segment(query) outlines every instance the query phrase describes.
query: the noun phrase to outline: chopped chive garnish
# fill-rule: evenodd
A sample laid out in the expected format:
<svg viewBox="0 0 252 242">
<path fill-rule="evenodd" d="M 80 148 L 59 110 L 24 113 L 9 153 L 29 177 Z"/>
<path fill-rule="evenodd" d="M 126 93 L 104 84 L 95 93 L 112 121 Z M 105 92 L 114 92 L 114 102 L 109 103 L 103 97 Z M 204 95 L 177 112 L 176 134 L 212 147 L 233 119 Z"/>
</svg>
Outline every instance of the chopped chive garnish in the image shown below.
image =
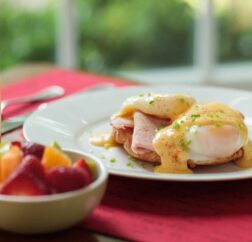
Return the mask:
<svg viewBox="0 0 252 242">
<path fill-rule="evenodd" d="M 155 102 L 156 101 L 158 101 L 162 98 L 159 96 L 158 96 L 154 97 Z"/>
<path fill-rule="evenodd" d="M 147 96 L 149 97 L 153 94 L 150 93 L 148 93 Z"/>
<path fill-rule="evenodd" d="M 179 139 L 179 144 L 180 148 L 184 151 L 188 151 L 189 149 L 189 145 L 193 142 L 191 140 L 187 141 L 183 139 L 181 139 L 180 141 Z"/>
<path fill-rule="evenodd" d="M 217 127 L 221 127 L 223 125 L 222 122 L 216 122 L 215 125 Z"/>
<path fill-rule="evenodd" d="M 207 114 L 208 119 L 209 118 L 213 118 L 213 114 Z"/>
<path fill-rule="evenodd" d="M 134 166 L 131 162 L 127 162 L 126 165 L 127 167 L 134 168 Z"/>
<path fill-rule="evenodd" d="M 155 101 L 154 100 L 150 100 L 149 103 L 150 105 L 154 104 Z"/>
<path fill-rule="evenodd" d="M 115 163 L 117 161 L 116 158 L 111 158 L 110 161 L 111 163 Z"/>
<path fill-rule="evenodd" d="M 189 150 L 189 147 L 188 147 L 192 142 L 192 140 L 190 140 L 186 142 L 187 147 Z"/>
<path fill-rule="evenodd" d="M 180 128 L 180 124 L 179 126 L 178 122 L 175 122 L 172 127 L 174 128 L 172 129 L 179 129 Z"/>
<path fill-rule="evenodd" d="M 144 97 L 145 94 L 144 93 L 140 93 L 139 96 L 140 97 Z"/>
<path fill-rule="evenodd" d="M 133 162 L 137 161 L 136 158 L 129 156 L 128 155 L 128 159 L 131 161 L 135 161 Z"/>
<path fill-rule="evenodd" d="M 181 103 L 184 103 L 185 101 L 185 99 L 183 98 L 181 98 L 179 99 Z"/>
<path fill-rule="evenodd" d="M 200 117 L 200 114 L 191 114 L 190 117 L 192 118 L 196 118 Z"/>
<path fill-rule="evenodd" d="M 101 155 L 100 153 L 99 158 L 104 159 L 105 159 L 105 157 L 102 153 Z"/>
<path fill-rule="evenodd" d="M 190 116 L 192 121 L 195 121 L 196 119 L 196 118 L 200 117 L 200 114 L 191 114 Z"/>
<path fill-rule="evenodd" d="M 240 130 L 244 129 L 244 125 L 241 123 L 239 123 L 238 126 Z"/>
</svg>

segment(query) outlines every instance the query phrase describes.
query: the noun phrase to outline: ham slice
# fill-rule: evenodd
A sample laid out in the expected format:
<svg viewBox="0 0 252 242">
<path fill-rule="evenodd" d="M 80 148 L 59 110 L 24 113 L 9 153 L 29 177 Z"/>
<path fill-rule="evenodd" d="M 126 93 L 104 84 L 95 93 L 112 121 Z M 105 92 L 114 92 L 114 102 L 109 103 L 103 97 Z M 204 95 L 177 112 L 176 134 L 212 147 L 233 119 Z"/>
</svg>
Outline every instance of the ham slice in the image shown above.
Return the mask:
<svg viewBox="0 0 252 242">
<path fill-rule="evenodd" d="M 111 125 L 115 128 L 117 129 L 132 128 L 134 127 L 134 123 L 133 120 L 120 117 L 117 117 L 111 120 Z"/>
<path fill-rule="evenodd" d="M 145 151 L 154 151 L 154 149 L 152 145 L 152 142 L 155 136 L 157 131 L 161 128 L 167 126 L 170 122 L 169 120 L 163 119 L 158 118 L 153 116 L 147 115 L 141 112 L 135 112 L 134 115 L 134 129 L 133 133 L 131 149 L 137 154 L 142 154 L 147 152 Z"/>
</svg>

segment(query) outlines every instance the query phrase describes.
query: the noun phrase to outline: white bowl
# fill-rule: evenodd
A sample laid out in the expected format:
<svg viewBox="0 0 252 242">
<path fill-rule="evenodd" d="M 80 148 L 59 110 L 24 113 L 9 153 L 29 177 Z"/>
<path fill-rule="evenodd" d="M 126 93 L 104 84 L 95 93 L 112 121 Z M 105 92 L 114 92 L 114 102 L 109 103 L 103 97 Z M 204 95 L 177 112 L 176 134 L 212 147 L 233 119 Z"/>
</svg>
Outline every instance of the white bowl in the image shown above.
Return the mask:
<svg viewBox="0 0 252 242">
<path fill-rule="evenodd" d="M 53 232 L 73 226 L 88 216 L 99 203 L 103 197 L 106 187 L 108 175 L 106 169 L 100 160 L 90 155 L 84 153 L 76 152 L 72 150 L 64 150 L 74 161 L 82 158 L 96 162 L 96 167 L 97 177 L 91 184 L 84 188 L 75 191 L 58 194 L 32 197 L 24 196 L 0 195 L 0 229 L 1 229 L 17 233 L 30 234 L 46 233 Z"/>
</svg>

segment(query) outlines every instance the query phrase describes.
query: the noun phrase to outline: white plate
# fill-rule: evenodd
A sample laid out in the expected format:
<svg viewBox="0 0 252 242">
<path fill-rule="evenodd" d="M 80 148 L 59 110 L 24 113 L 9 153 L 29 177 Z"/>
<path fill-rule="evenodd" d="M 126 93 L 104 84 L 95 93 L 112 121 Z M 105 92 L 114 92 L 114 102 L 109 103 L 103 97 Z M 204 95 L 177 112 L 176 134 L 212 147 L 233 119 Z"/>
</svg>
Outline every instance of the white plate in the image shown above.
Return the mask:
<svg viewBox="0 0 252 242">
<path fill-rule="evenodd" d="M 245 116 L 250 133 L 250 138 L 252 133 L 252 108 L 250 107 L 252 102 L 252 93 L 240 90 L 198 86 L 183 86 L 165 85 L 167 86 L 143 87 L 132 87 L 121 89 L 116 89 L 75 95 L 61 100 L 49 105 L 45 108 L 37 111 L 25 121 L 24 130 L 24 135 L 28 140 L 45 144 L 50 144 L 53 140 L 57 140 L 64 148 L 90 152 L 103 160 L 107 167 L 110 174 L 138 178 L 173 181 L 209 181 L 232 180 L 252 178 L 252 168 L 248 169 L 240 169 L 231 163 L 219 166 L 196 168 L 194 174 L 161 174 L 153 173 L 153 166 L 142 162 L 138 162 L 130 160 L 127 154 L 119 147 L 113 148 L 106 150 L 102 148 L 93 146 L 89 144 L 88 139 L 94 134 L 110 130 L 109 123 L 110 115 L 117 111 L 122 103 L 127 97 L 141 93 L 146 93 L 150 92 L 157 93 L 184 93 L 193 95 L 199 101 L 216 101 L 225 103 L 242 112 Z"/>
</svg>

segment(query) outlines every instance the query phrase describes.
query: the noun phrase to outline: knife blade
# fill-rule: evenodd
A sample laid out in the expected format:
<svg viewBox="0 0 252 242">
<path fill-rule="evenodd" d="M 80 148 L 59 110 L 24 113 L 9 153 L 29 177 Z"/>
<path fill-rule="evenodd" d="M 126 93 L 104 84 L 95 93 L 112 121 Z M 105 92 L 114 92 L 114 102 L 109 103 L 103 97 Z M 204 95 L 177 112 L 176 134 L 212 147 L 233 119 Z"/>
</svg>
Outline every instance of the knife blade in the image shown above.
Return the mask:
<svg viewBox="0 0 252 242">
<path fill-rule="evenodd" d="M 1 130 L 2 135 L 3 135 L 11 131 L 13 131 L 18 128 L 22 127 L 26 119 L 30 116 L 32 112 L 30 112 L 28 113 L 14 117 L 14 118 L 7 119 L 6 121 L 2 121 L 2 125 Z"/>
</svg>

